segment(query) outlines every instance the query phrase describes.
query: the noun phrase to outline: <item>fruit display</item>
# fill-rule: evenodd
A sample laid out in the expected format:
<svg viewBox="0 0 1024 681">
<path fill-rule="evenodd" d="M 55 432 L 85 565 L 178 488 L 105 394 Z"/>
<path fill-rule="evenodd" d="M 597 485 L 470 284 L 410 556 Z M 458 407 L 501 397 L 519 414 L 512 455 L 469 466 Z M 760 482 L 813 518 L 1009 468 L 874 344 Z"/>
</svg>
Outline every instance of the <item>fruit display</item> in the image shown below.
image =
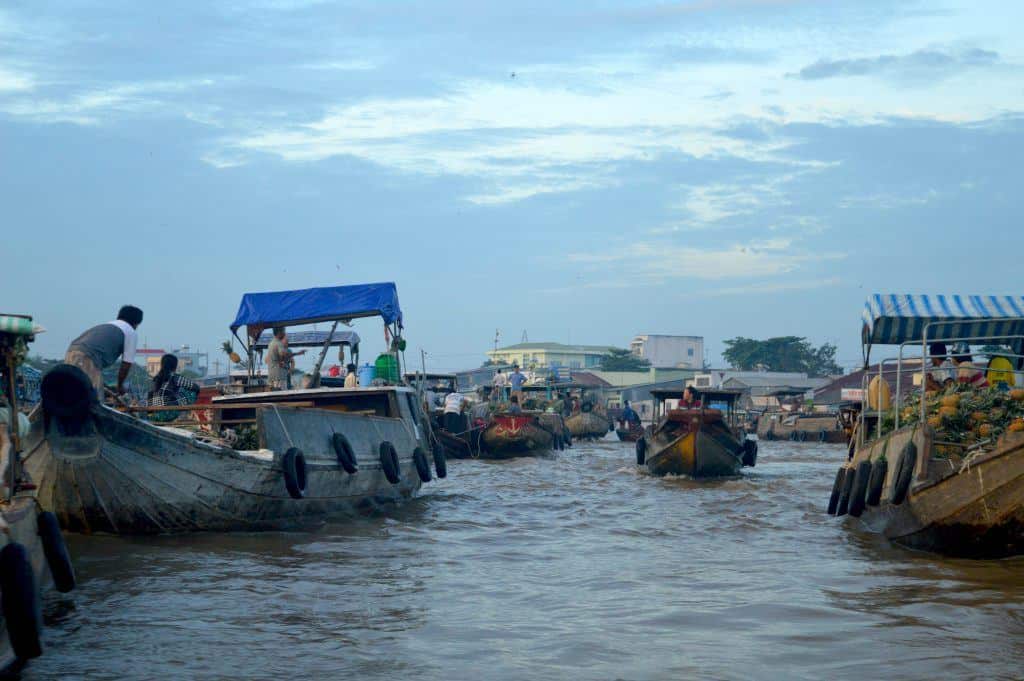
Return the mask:
<svg viewBox="0 0 1024 681">
<path fill-rule="evenodd" d="M 937 440 L 941 441 L 985 448 L 992 447 L 1005 432 L 1024 432 L 1024 390 L 1020 389 L 1008 391 L 991 388 L 977 389 L 961 384 L 949 387 L 943 392 L 931 392 L 924 394 L 926 423 L 935 430 Z M 900 427 L 919 423 L 921 416 L 921 394 L 915 394 L 907 398 L 900 411 Z M 882 426 L 887 433 L 895 426 L 895 410 L 890 410 L 883 419 Z"/>
</svg>

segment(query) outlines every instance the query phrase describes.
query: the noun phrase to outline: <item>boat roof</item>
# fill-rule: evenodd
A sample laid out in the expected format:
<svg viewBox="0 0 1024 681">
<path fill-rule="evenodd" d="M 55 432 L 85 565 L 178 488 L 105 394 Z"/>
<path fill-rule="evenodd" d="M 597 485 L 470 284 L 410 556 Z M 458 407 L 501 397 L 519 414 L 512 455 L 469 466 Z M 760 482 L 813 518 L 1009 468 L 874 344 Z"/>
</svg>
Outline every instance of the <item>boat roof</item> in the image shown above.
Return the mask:
<svg viewBox="0 0 1024 681">
<path fill-rule="evenodd" d="M 378 386 L 350 388 L 329 387 L 271 391 L 248 393 L 237 395 L 225 395 L 213 397 L 212 402 L 263 402 L 286 401 L 290 399 L 313 398 L 327 396 L 349 396 L 375 394 L 390 392 L 414 392 L 408 386 Z"/>
<path fill-rule="evenodd" d="M 709 388 L 699 388 L 690 386 L 690 389 L 693 394 L 701 398 L 706 402 L 718 401 L 722 401 L 731 403 L 736 401 L 743 395 L 743 391 L 719 388 L 707 389 Z M 682 397 L 686 388 L 666 388 L 662 389 L 651 389 L 650 394 L 657 399 L 670 399 Z"/>
<path fill-rule="evenodd" d="M 793 396 L 799 396 L 804 395 L 814 389 L 812 388 L 783 387 L 766 393 L 766 396 L 778 397 Z"/>
<path fill-rule="evenodd" d="M 333 335 L 328 331 L 301 331 L 288 333 L 288 344 L 290 348 L 309 347 L 322 347 L 329 337 L 331 338 L 330 345 L 334 347 L 346 345 L 357 346 L 361 340 L 357 332 L 346 330 L 334 330 Z M 265 330 L 253 345 L 253 349 L 258 350 L 266 349 L 273 338 L 272 330 Z"/>
<path fill-rule="evenodd" d="M 937 322 L 945 323 L 927 328 L 928 340 L 1013 337 L 1024 335 L 1024 296 L 996 295 L 938 295 L 874 294 L 867 300 L 863 314 L 862 341 L 864 345 L 881 344 L 899 344 L 923 340 L 927 325 Z"/>
<path fill-rule="evenodd" d="M 436 373 L 408 372 L 404 374 L 404 378 L 411 381 L 420 380 L 439 380 L 437 379 L 453 380 L 457 380 L 457 375 L 453 373 Z"/>
<path fill-rule="evenodd" d="M 402 314 L 398 299 L 396 285 L 392 282 L 302 289 L 298 290 L 250 293 L 243 294 L 235 319 L 229 327 L 233 332 L 244 325 L 250 327 L 250 336 L 253 329 L 262 329 L 274 326 L 287 326 L 339 320 L 346 321 L 357 318 L 379 316 L 388 324 L 395 322 L 402 326 Z"/>
</svg>

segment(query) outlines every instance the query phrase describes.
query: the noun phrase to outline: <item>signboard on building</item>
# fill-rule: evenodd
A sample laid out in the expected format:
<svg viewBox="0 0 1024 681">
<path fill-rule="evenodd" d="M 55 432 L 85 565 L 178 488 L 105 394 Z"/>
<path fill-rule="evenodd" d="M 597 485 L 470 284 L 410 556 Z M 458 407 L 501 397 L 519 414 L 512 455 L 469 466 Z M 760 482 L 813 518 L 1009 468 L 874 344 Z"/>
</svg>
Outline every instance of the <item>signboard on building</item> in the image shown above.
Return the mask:
<svg viewBox="0 0 1024 681">
<path fill-rule="evenodd" d="M 846 401 L 863 401 L 864 397 L 864 390 L 860 388 L 841 388 L 841 400 Z"/>
</svg>

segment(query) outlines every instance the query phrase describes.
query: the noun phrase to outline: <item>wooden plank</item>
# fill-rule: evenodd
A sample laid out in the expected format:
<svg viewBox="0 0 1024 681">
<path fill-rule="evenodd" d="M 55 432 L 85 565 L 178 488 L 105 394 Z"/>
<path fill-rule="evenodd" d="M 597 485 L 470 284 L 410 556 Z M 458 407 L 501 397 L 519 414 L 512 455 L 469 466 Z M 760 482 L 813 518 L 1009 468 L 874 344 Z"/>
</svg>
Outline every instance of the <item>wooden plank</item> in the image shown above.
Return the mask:
<svg viewBox="0 0 1024 681">
<path fill-rule="evenodd" d="M 224 404 L 195 404 L 175 406 L 136 406 L 128 407 L 126 411 L 133 412 L 187 411 L 201 411 L 210 410 L 217 411 L 228 410 L 251 409 L 262 407 L 282 407 L 305 408 L 315 407 L 315 403 L 311 401 L 300 401 L 298 402 L 264 403 Z"/>
</svg>

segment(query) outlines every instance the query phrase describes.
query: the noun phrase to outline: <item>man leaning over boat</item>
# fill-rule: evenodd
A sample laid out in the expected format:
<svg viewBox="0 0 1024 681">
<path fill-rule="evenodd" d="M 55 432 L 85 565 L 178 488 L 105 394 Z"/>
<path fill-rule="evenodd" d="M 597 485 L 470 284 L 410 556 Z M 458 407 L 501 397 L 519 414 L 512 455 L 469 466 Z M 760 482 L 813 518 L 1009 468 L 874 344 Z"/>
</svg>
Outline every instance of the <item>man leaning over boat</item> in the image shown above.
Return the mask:
<svg viewBox="0 0 1024 681">
<path fill-rule="evenodd" d="M 137 347 L 137 329 L 143 319 L 143 310 L 131 305 L 124 305 L 119 311 L 116 320 L 95 326 L 84 332 L 70 344 L 65 356 L 65 362 L 82 370 L 89 378 L 101 402 L 104 396 L 102 371 L 116 362 L 119 356 L 121 360 L 117 378 L 116 393 L 120 395 L 125 393 L 124 385 L 134 361 Z"/>
</svg>

